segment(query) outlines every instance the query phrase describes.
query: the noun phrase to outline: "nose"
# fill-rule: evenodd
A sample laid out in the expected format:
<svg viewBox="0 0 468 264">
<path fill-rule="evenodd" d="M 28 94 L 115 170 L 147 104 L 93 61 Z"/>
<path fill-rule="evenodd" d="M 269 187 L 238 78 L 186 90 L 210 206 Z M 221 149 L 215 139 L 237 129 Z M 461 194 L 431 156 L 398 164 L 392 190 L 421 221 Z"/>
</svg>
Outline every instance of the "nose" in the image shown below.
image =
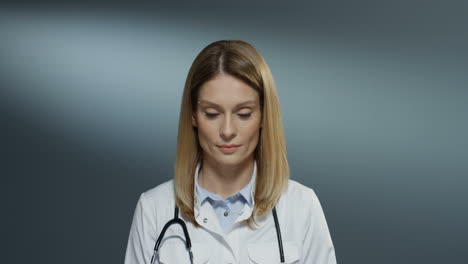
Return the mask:
<svg viewBox="0 0 468 264">
<path fill-rule="evenodd" d="M 225 140 L 228 141 L 234 137 L 236 136 L 236 126 L 235 126 L 233 118 L 229 115 L 226 115 L 226 117 L 223 121 L 223 123 L 220 132 L 221 137 Z"/>
</svg>

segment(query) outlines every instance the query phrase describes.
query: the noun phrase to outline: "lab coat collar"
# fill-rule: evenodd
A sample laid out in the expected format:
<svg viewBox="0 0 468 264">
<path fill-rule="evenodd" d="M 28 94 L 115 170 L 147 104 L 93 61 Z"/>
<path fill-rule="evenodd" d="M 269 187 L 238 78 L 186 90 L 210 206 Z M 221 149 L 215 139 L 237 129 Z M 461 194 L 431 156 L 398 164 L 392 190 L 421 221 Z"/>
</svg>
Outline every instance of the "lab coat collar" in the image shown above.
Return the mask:
<svg viewBox="0 0 468 264">
<path fill-rule="evenodd" d="M 245 198 L 249 206 L 253 208 L 254 204 L 254 193 L 256 177 L 257 173 L 256 160 L 254 160 L 254 166 L 252 175 L 250 180 L 247 186 L 240 190 L 241 195 Z"/>
<path fill-rule="evenodd" d="M 204 203 L 202 206 L 203 199 L 198 193 L 196 189 L 196 185 L 198 181 L 198 177 L 199 171 L 201 167 L 201 159 L 197 165 L 195 172 L 194 182 L 194 210 L 195 218 L 200 225 L 205 226 L 205 221 L 202 221 L 206 218 L 201 214 L 202 210 L 204 213 L 207 212 L 211 218 L 217 216 L 209 203 Z M 251 179 L 249 185 L 251 184 L 250 195 L 248 194 L 247 189 L 242 193 L 248 202 L 244 205 L 244 209 L 241 214 L 236 220 L 236 222 L 241 221 L 247 219 L 252 215 L 253 209 L 255 205 L 255 201 L 254 197 L 256 184 L 257 168 L 256 160 L 254 160 L 254 167 Z"/>
<path fill-rule="evenodd" d="M 254 186 L 255 181 L 256 177 L 256 162 L 254 159 L 254 166 L 252 175 L 250 180 L 248 184 L 238 192 L 242 197 L 243 197 L 250 207 L 253 207 L 253 203 L 254 201 L 252 189 Z M 213 194 L 199 185 L 198 182 L 199 171 L 199 167 L 198 165 L 196 170 L 195 177 L 195 189 L 194 194 L 198 195 L 198 199 L 200 202 L 200 204 L 203 204 L 205 200 L 209 197 L 216 199 L 222 199 L 219 195 Z"/>
</svg>

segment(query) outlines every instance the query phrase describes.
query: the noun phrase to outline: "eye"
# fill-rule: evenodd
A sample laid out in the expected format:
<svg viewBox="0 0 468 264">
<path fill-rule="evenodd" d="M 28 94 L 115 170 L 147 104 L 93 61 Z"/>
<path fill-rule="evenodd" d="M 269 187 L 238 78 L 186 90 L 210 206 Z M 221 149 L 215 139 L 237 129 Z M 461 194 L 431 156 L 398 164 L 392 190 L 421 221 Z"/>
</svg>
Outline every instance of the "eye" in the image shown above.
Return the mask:
<svg viewBox="0 0 468 264">
<path fill-rule="evenodd" d="M 238 114 L 241 118 L 246 119 L 250 117 L 251 115 L 251 113 L 247 113 L 245 114 Z"/>
<path fill-rule="evenodd" d="M 207 116 L 209 118 L 214 118 L 220 114 L 215 113 L 211 113 L 205 112 L 205 116 Z"/>
</svg>

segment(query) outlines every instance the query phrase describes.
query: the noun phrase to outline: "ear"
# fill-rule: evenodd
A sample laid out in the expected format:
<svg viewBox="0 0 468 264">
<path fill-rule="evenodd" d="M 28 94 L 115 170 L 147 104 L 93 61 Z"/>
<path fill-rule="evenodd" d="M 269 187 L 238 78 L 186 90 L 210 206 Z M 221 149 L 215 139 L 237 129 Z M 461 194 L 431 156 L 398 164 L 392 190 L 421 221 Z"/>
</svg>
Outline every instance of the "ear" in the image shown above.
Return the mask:
<svg viewBox="0 0 468 264">
<path fill-rule="evenodd" d="M 197 127 L 197 121 L 195 115 L 195 113 L 193 113 L 192 116 L 192 125 L 195 127 Z"/>
</svg>

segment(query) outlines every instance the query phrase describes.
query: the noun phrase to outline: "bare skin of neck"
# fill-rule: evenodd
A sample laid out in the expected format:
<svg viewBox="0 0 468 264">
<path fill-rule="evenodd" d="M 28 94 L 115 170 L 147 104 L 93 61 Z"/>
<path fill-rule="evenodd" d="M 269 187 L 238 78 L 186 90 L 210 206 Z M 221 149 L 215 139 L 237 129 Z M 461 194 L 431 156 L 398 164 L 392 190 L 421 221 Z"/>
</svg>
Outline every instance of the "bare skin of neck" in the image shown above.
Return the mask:
<svg viewBox="0 0 468 264">
<path fill-rule="evenodd" d="M 198 184 L 205 189 L 211 192 L 219 195 L 224 199 L 235 193 L 239 192 L 243 188 L 250 182 L 252 176 L 254 165 L 253 159 L 248 159 L 247 161 L 235 166 L 221 166 L 217 164 L 215 165 L 206 160 L 203 161 L 203 165 L 198 177 Z"/>
</svg>

